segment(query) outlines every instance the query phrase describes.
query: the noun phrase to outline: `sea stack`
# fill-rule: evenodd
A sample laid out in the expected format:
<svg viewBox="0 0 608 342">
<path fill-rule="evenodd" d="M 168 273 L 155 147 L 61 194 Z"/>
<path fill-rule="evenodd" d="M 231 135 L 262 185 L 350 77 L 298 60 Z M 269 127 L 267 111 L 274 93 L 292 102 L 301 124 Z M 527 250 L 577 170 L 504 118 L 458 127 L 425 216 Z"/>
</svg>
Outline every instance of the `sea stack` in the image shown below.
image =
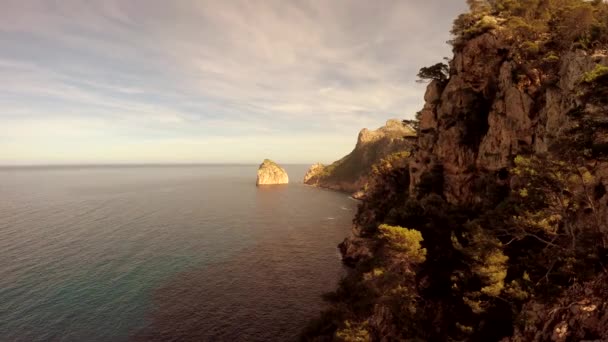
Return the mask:
<svg viewBox="0 0 608 342">
<path fill-rule="evenodd" d="M 265 159 L 262 164 L 261 163 L 257 172 L 257 178 L 256 185 L 267 185 L 284 184 L 288 184 L 289 181 L 287 172 L 281 167 L 277 164 L 271 160 Z"/>
</svg>

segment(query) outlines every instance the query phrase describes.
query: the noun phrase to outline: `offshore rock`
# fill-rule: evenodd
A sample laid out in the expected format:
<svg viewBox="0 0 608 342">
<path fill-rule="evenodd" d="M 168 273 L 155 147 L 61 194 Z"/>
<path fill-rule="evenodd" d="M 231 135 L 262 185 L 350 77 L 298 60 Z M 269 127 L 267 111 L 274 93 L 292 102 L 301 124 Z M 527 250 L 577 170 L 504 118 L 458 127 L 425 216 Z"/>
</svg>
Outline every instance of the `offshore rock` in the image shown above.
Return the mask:
<svg viewBox="0 0 608 342">
<path fill-rule="evenodd" d="M 261 163 L 257 172 L 257 178 L 256 185 L 266 185 L 285 184 L 289 184 L 288 174 L 284 169 L 274 162 L 268 159 L 265 159 L 262 164 Z"/>
</svg>

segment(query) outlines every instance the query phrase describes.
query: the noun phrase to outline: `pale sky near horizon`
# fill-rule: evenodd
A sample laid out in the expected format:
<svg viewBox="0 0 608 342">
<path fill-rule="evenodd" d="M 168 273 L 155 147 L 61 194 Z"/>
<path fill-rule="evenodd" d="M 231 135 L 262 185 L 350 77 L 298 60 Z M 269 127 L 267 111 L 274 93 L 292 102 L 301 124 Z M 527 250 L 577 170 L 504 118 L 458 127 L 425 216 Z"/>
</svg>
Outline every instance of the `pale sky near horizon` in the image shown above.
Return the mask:
<svg viewBox="0 0 608 342">
<path fill-rule="evenodd" d="M 465 0 L 245 0 L 187 1 L 139 0 L 62 1 L 0 0 L 0 164 L 129 163 L 257 163 L 267 157 L 283 163 L 331 162 L 352 151 L 360 128 L 376 128 L 390 118 L 411 118 L 422 106 L 425 85 L 416 83 L 416 74 L 420 67 L 436 63 L 451 54 L 449 29 L 454 18 L 466 8 Z"/>
</svg>

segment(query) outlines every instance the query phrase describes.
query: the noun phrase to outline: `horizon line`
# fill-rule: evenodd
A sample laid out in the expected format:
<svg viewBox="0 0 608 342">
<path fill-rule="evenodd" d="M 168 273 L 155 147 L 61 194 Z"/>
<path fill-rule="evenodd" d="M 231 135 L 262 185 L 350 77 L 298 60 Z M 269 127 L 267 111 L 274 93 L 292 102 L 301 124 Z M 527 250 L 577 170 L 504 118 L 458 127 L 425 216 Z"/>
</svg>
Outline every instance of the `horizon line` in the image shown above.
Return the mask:
<svg viewBox="0 0 608 342">
<path fill-rule="evenodd" d="M 0 164 L 0 168 L 33 168 L 56 167 L 104 167 L 127 166 L 135 167 L 156 166 L 242 166 L 257 165 L 262 163 L 256 162 L 140 162 L 136 163 L 130 162 L 124 162 L 98 163 L 95 162 L 91 163 L 61 163 L 27 164 Z M 282 165 L 310 165 L 315 164 L 315 162 L 307 163 L 299 163 L 290 162 L 286 163 L 279 163 Z"/>
</svg>

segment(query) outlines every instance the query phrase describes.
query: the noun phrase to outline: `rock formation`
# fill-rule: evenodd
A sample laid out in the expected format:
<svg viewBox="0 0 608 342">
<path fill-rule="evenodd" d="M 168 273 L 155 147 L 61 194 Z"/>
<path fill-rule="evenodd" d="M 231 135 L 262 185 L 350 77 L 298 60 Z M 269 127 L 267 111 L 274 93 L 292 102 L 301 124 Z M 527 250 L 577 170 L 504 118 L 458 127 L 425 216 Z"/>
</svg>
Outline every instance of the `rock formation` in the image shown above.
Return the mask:
<svg viewBox="0 0 608 342">
<path fill-rule="evenodd" d="M 288 174 L 284 169 L 274 162 L 268 159 L 265 159 L 262 164 L 261 163 L 257 172 L 257 178 L 256 185 L 266 185 L 285 184 L 289 184 Z"/>
<path fill-rule="evenodd" d="M 564 53 L 549 74 L 543 74 L 540 69 L 529 67 L 531 75 L 525 74 L 521 65 L 502 52 L 509 43 L 509 38 L 495 32 L 489 32 L 472 39 L 456 54 L 452 63 L 452 75 L 446 84 L 434 81 L 428 86 L 425 98 L 426 103 L 421 114 L 419 145 L 419 150 L 413 159 L 411 179 L 411 191 L 420 183 L 420 176 L 440 164 L 444 175 L 445 195 L 451 203 L 467 203 L 475 200 L 472 188 L 475 180 L 481 172 L 490 174 L 511 167 L 514 156 L 522 153 L 544 153 L 554 146 L 578 124 L 580 119 L 571 114 L 579 107 L 592 106 L 583 103 L 580 94 L 583 88 L 579 81 L 598 64 L 608 64 L 608 56 L 590 54 L 581 50 Z M 523 73 L 517 79 L 512 76 L 518 73 Z"/>
<path fill-rule="evenodd" d="M 319 163 L 315 163 L 308 169 L 304 177 L 303 182 L 310 185 L 312 184 L 319 179 L 325 167 L 323 164 Z"/>
<path fill-rule="evenodd" d="M 427 87 L 417 140 L 407 167 L 376 169 L 354 220 L 353 236 L 339 245 L 345 262 L 354 269 L 328 297 L 333 305 L 320 319 L 310 324 L 303 336 L 309 340 L 414 341 L 608 341 L 608 270 L 608 132 L 608 2 L 575 0 L 522 2 L 502 0 L 487 1 L 469 1 L 473 11 L 460 16 L 454 24 L 454 57 L 445 68 L 427 68 L 422 76 L 434 79 Z"/>
<path fill-rule="evenodd" d="M 369 181 L 369 177 L 374 167 L 384 159 L 390 159 L 393 163 L 408 157 L 416 137 L 416 133 L 412 128 L 398 120 L 387 120 L 386 125 L 374 130 L 362 129 L 359 134 L 355 148 L 351 153 L 330 165 L 325 166 L 318 163 L 311 166 L 304 178 L 305 184 L 352 193 L 357 197 L 363 197 L 364 191 Z"/>
</svg>

